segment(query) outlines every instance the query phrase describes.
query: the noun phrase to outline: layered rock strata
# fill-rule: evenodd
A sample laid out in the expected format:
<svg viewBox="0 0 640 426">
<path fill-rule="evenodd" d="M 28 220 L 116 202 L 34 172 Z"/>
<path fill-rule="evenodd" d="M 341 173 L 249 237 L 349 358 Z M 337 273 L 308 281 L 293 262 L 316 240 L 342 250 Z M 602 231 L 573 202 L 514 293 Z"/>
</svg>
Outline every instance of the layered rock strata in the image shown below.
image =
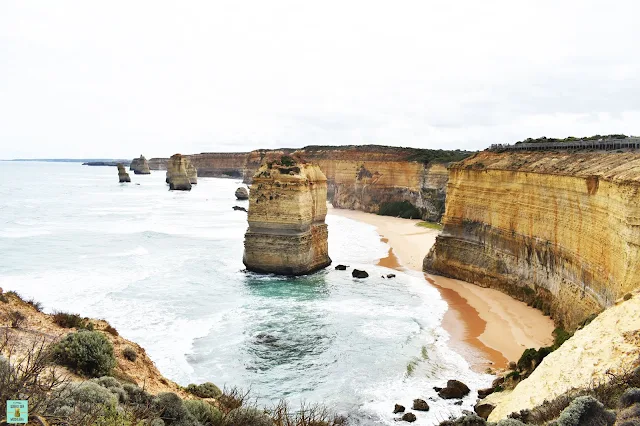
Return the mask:
<svg viewBox="0 0 640 426">
<path fill-rule="evenodd" d="M 191 190 L 192 186 L 187 172 L 188 166 L 188 159 L 180 154 L 174 154 L 169 160 L 167 167 L 167 175 L 166 180 L 171 190 Z"/>
<path fill-rule="evenodd" d="M 133 159 L 130 165 L 130 170 L 134 171 L 134 174 L 151 174 L 149 164 L 146 158 L 142 155 L 138 158 Z"/>
<path fill-rule="evenodd" d="M 265 162 L 284 155 L 293 156 L 318 165 L 327 178 L 328 190 L 328 198 L 335 207 L 353 209 L 374 213 L 378 213 L 382 204 L 397 202 L 408 201 L 419 209 L 424 220 L 439 221 L 444 211 L 444 206 L 448 174 L 446 168 L 449 161 L 457 161 L 471 154 L 463 151 L 439 151 L 381 146 L 310 146 L 302 149 L 258 150 L 247 153 L 208 153 L 189 155 L 191 162 L 197 167 L 199 176 L 243 178 L 244 182 L 250 184 L 257 169 Z M 151 167 L 161 170 L 166 168 L 166 159 L 150 159 Z"/>
<path fill-rule="evenodd" d="M 193 185 L 193 184 L 197 184 L 197 171 L 196 167 L 192 164 L 188 157 L 187 159 L 186 157 L 186 169 L 187 177 L 189 178 L 189 182 Z"/>
<path fill-rule="evenodd" d="M 117 167 L 118 171 L 119 181 L 121 183 L 126 183 L 131 182 L 131 180 L 129 174 L 127 173 L 123 164 L 118 164 Z"/>
<path fill-rule="evenodd" d="M 589 315 L 598 312 L 626 293 L 640 286 L 640 275 L 637 270 L 640 263 L 640 153 L 636 151 L 626 152 L 482 152 L 450 167 L 443 231 L 424 262 L 424 270 L 489 287 L 496 288 L 549 312 L 558 324 L 573 329 Z"/>
<path fill-rule="evenodd" d="M 328 253 L 328 233 L 327 226 L 324 222 L 327 211 L 326 204 L 326 178 L 318 166 L 306 163 L 289 164 L 285 165 L 269 163 L 262 166 L 256 171 L 250 191 L 248 219 L 249 226 L 245 236 L 245 247 L 243 261 L 248 270 L 264 273 L 273 273 L 287 275 L 300 275 L 309 273 L 328 266 L 331 262 Z"/>
</svg>

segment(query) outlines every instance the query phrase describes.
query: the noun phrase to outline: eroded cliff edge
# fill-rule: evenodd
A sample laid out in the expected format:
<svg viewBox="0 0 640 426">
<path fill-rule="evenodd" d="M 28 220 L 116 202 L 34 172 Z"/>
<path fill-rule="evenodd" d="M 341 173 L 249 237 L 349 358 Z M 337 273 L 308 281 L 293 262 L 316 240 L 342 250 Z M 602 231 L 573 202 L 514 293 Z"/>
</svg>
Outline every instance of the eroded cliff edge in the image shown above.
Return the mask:
<svg viewBox="0 0 640 426">
<path fill-rule="evenodd" d="M 591 314 L 601 310 L 626 293 L 640 286 L 640 276 L 636 273 L 640 260 L 640 153 L 636 151 L 626 152 L 482 152 L 450 167 L 447 189 L 446 212 L 443 218 L 444 229 L 424 262 L 424 270 L 498 289 L 549 312 L 557 323 L 567 328 L 573 328 Z"/>
<path fill-rule="evenodd" d="M 301 149 L 257 150 L 247 153 L 204 153 L 187 156 L 198 169 L 198 176 L 243 178 L 244 183 L 250 184 L 256 171 L 267 159 L 284 155 L 293 156 L 318 165 L 327 178 L 328 198 L 334 207 L 351 209 L 374 213 L 378 213 L 382 204 L 407 201 L 417 207 L 425 220 L 439 221 L 443 213 L 448 175 L 446 167 L 451 161 L 458 161 L 470 155 L 471 152 L 434 150 L 369 145 L 367 146 L 309 146 Z M 166 160 L 155 158 L 149 161 L 152 169 L 166 169 Z"/>
</svg>

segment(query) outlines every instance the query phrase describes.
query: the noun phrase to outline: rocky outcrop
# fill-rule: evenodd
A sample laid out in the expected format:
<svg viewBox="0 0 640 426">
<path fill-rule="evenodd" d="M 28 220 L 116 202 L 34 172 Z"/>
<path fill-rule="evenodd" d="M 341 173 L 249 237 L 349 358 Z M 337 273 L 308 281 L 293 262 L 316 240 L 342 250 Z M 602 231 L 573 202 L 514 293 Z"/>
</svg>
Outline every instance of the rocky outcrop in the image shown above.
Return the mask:
<svg viewBox="0 0 640 426">
<path fill-rule="evenodd" d="M 120 183 L 124 183 L 131 182 L 130 176 L 129 176 L 124 167 L 123 164 L 118 164 L 117 167 L 118 171 L 119 181 Z"/>
<path fill-rule="evenodd" d="M 149 164 L 146 158 L 142 155 L 138 158 L 133 159 L 130 165 L 130 170 L 134 171 L 134 174 L 151 174 Z"/>
<path fill-rule="evenodd" d="M 187 159 L 186 157 L 186 171 L 189 181 L 193 186 L 193 184 L 197 184 L 197 171 L 196 167 L 192 164 L 188 157 Z"/>
<path fill-rule="evenodd" d="M 248 190 L 244 187 L 239 187 L 235 192 L 235 197 L 239 200 L 248 200 L 249 196 Z"/>
<path fill-rule="evenodd" d="M 188 159 L 180 154 L 174 154 L 169 160 L 167 167 L 167 175 L 166 180 L 171 190 L 191 190 L 191 183 L 187 173 L 188 163 Z"/>
<path fill-rule="evenodd" d="M 483 152 L 450 167 L 444 228 L 424 263 L 425 270 L 498 289 L 549 312 L 557 323 L 571 329 L 592 314 L 598 312 L 626 293 L 640 286 L 640 276 L 637 272 L 640 260 L 640 153 L 636 151 L 624 152 Z"/>
<path fill-rule="evenodd" d="M 245 236 L 245 247 L 243 261 L 248 270 L 264 273 L 274 273 L 286 275 L 297 275 L 306 274 L 328 266 L 331 262 L 328 253 L 327 226 L 324 222 L 327 211 L 326 206 L 326 178 L 317 166 L 307 163 L 283 161 L 284 164 L 266 163 L 255 173 L 250 193 L 248 219 L 249 226 Z"/>
<path fill-rule="evenodd" d="M 497 401 L 495 409 L 489 414 L 489 421 L 495 421 L 507 417 L 510 413 L 533 408 L 543 403 L 545 399 L 550 401 L 572 389 L 589 388 L 595 384 L 606 383 L 614 377 L 637 367 L 640 354 L 640 294 L 635 294 L 631 299 L 619 302 L 599 315 L 590 323 L 578 331 L 559 348 L 545 357 L 541 363 L 528 378 L 519 383 L 513 391 Z"/>
<path fill-rule="evenodd" d="M 264 163 L 284 155 L 296 157 L 318 165 L 327 178 L 328 198 L 335 207 L 353 209 L 377 213 L 385 203 L 407 201 L 418 208 L 423 218 L 437 222 L 443 213 L 448 174 L 446 168 L 449 161 L 457 161 L 471 154 L 463 151 L 451 151 L 429 150 L 380 146 L 310 146 L 297 150 L 290 149 L 274 150 L 258 150 L 247 153 L 206 153 L 190 155 L 190 159 L 197 168 L 199 176 L 227 177 L 242 178 L 244 182 L 250 184 L 257 169 Z M 165 169 L 165 160 L 155 158 L 150 161 L 152 168 Z"/>
</svg>

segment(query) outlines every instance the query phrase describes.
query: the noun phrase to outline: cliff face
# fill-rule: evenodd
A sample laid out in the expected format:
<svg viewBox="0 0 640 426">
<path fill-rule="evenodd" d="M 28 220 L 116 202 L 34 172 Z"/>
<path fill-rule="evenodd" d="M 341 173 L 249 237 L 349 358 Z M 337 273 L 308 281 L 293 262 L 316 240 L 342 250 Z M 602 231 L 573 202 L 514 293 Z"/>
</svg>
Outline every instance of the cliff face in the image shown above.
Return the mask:
<svg viewBox="0 0 640 426">
<path fill-rule="evenodd" d="M 335 207 L 359 210 L 374 213 L 378 212 L 382 204 L 389 202 L 408 201 L 420 209 L 423 219 L 439 221 L 443 213 L 448 175 L 446 168 L 448 161 L 458 160 L 470 154 L 457 151 L 435 151 L 379 146 L 310 147 L 301 149 L 257 150 L 247 153 L 205 153 L 187 156 L 198 169 L 198 176 L 243 178 L 244 183 L 250 184 L 256 171 L 264 162 L 279 158 L 284 155 L 289 155 L 318 165 L 327 178 L 328 198 Z M 150 159 L 151 169 L 166 169 L 166 162 L 162 159 Z"/>
<path fill-rule="evenodd" d="M 249 197 L 248 228 L 245 238 L 244 264 L 252 271 L 290 275 L 299 275 L 309 273 L 327 266 L 331 263 L 328 253 L 328 233 L 327 226 L 324 222 L 327 211 L 326 206 L 326 177 L 316 165 L 298 163 L 294 165 L 263 165 L 254 176 Z"/>
<path fill-rule="evenodd" d="M 489 421 L 496 421 L 507 417 L 510 413 L 535 407 L 543 403 L 545 399 L 550 401 L 572 389 L 588 388 L 594 384 L 607 382 L 615 374 L 620 374 L 637 367 L 640 354 L 640 296 L 636 294 L 632 299 L 606 310 L 584 328 L 578 331 L 557 350 L 548 355 L 530 376 L 517 385 L 513 392 L 500 398 L 495 408 L 489 417 Z"/>
<path fill-rule="evenodd" d="M 444 229 L 424 262 L 425 270 L 485 286 L 497 288 L 549 311 L 558 323 L 572 329 L 590 314 L 601 310 L 626 293 L 640 286 L 640 276 L 636 272 L 640 262 L 640 153 L 592 152 L 517 152 L 503 153 L 483 152 L 450 167 L 447 192 L 446 213 L 443 219 Z"/>
</svg>

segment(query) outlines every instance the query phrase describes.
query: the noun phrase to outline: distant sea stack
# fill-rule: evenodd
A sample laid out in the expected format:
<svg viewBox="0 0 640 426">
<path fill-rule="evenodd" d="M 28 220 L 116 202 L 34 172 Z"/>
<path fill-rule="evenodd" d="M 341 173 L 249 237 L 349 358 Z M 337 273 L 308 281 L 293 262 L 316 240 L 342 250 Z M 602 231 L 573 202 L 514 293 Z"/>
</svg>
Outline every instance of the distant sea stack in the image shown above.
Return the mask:
<svg viewBox="0 0 640 426">
<path fill-rule="evenodd" d="M 120 183 L 124 183 L 131 182 L 130 177 L 126 171 L 124 166 L 120 163 L 121 164 L 117 164 L 118 174 Z"/>
<path fill-rule="evenodd" d="M 249 194 L 246 188 L 244 187 L 240 187 L 235 191 L 235 195 L 238 200 L 248 200 L 249 196 Z"/>
<path fill-rule="evenodd" d="M 328 254 L 328 230 L 324 221 L 326 215 L 327 179 L 317 165 L 299 162 L 287 156 L 283 156 L 278 160 L 267 162 L 260 167 L 254 175 L 249 198 L 248 229 L 245 235 L 245 248 L 243 261 L 248 270 L 264 273 L 273 273 L 285 275 L 300 275 L 310 273 L 330 265 L 331 261 Z"/>
<path fill-rule="evenodd" d="M 187 174 L 187 165 L 188 159 L 180 154 L 175 154 L 171 156 L 167 165 L 167 176 L 166 180 L 171 190 L 184 190 L 189 191 L 192 187 L 190 180 Z"/>
<path fill-rule="evenodd" d="M 131 170 L 136 174 L 150 174 L 150 169 L 149 164 L 146 158 L 142 155 L 138 158 L 133 159 L 130 165 L 130 170 Z"/>
</svg>

